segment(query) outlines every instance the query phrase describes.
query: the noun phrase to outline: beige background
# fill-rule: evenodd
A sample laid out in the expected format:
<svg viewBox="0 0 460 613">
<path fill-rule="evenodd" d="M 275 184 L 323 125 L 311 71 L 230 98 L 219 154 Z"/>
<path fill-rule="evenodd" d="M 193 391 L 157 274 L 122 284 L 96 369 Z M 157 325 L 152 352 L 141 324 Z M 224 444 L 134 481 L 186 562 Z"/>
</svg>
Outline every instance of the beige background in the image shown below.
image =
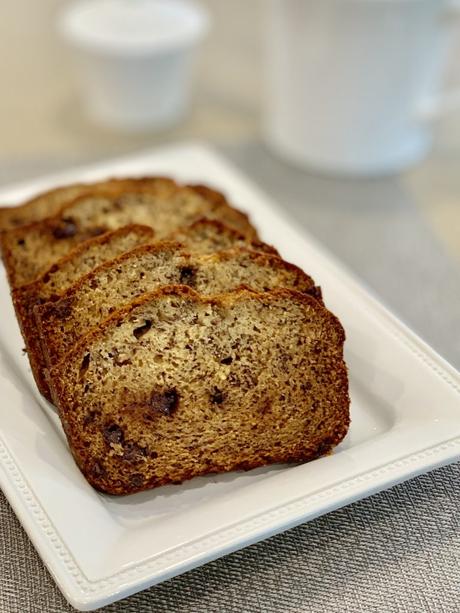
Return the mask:
<svg viewBox="0 0 460 613">
<path fill-rule="evenodd" d="M 0 99 L 0 161 L 24 160 L 32 158 L 90 158 L 130 151 L 170 141 L 197 138 L 225 145 L 259 141 L 263 75 L 263 25 L 267 3 L 262 0 L 202 0 L 212 14 L 213 29 L 198 53 L 195 74 L 193 106 L 188 117 L 180 126 L 160 134 L 122 135 L 105 130 L 89 123 L 82 112 L 78 86 L 73 77 L 69 56 L 55 32 L 55 16 L 67 0 L 3 0 L 0 22 L 0 72 L 2 85 Z M 404 187 L 453 257 L 460 261 L 460 111 L 451 114 L 436 124 L 435 151 L 426 162 L 400 179 Z M 450 81 L 460 81 L 460 45 L 459 51 L 453 54 Z"/>
<path fill-rule="evenodd" d="M 69 54 L 64 48 L 55 31 L 55 15 L 68 3 L 62 0 L 2 0 L 0 24 L 0 69 L 2 88 L 0 99 L 0 155 L 19 156 L 38 154 L 62 154 L 88 151 L 106 153 L 138 148 L 169 140 L 195 137 L 218 140 L 233 141 L 255 137 L 258 130 L 259 93 L 261 84 L 260 61 L 261 18 L 263 14 L 263 2 L 259 0 L 208 0 L 202 3 L 212 12 L 213 29 L 198 53 L 195 75 L 193 108 L 187 120 L 175 129 L 162 134 L 145 134 L 141 136 L 124 136 L 106 131 L 88 123 L 81 111 L 78 85 L 74 81 Z"/>
</svg>

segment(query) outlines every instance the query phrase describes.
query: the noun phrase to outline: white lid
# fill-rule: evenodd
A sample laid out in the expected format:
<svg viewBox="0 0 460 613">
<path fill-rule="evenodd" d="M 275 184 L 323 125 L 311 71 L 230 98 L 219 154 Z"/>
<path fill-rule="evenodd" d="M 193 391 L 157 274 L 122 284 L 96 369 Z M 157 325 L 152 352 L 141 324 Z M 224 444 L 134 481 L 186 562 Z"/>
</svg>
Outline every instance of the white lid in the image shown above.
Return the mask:
<svg viewBox="0 0 460 613">
<path fill-rule="evenodd" d="M 79 0 L 64 11 L 59 22 L 60 30 L 66 39 L 77 45 L 105 52 L 123 53 L 156 52 L 167 51 L 193 44 L 204 35 L 209 25 L 209 18 L 203 9 L 190 0 Z"/>
</svg>

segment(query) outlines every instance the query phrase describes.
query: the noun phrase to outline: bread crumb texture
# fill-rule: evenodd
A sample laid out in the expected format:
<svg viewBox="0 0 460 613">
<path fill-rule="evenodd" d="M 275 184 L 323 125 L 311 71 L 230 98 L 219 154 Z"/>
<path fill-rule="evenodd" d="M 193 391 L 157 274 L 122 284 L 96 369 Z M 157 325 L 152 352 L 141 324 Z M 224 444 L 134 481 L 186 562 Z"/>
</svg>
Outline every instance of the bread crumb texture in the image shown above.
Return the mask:
<svg viewBox="0 0 460 613">
<path fill-rule="evenodd" d="M 115 310 L 130 303 L 136 297 L 165 285 L 180 284 L 190 286 L 202 294 L 213 295 L 244 285 L 256 291 L 266 291 L 279 287 L 293 288 L 307 293 L 314 288 L 314 281 L 298 268 L 281 260 L 278 256 L 237 249 L 210 255 L 195 256 L 183 253 L 180 244 L 169 242 L 161 242 L 156 245 L 142 246 L 95 269 L 70 288 L 55 302 L 36 307 L 35 312 L 47 363 L 52 365 L 62 357 L 86 331 L 96 326 Z"/>
<path fill-rule="evenodd" d="M 76 346 L 48 373 L 51 387 L 71 449 L 78 465 L 91 484 L 101 491 L 113 494 L 126 494 L 170 483 L 178 483 L 197 475 L 250 468 L 274 462 L 295 462 L 313 459 L 327 452 L 345 436 L 349 422 L 349 404 L 346 368 L 343 359 L 344 332 L 337 319 L 312 297 L 292 290 L 281 289 L 262 294 L 239 290 L 208 299 L 188 288 L 171 286 L 143 296 L 114 314 Z"/>
</svg>

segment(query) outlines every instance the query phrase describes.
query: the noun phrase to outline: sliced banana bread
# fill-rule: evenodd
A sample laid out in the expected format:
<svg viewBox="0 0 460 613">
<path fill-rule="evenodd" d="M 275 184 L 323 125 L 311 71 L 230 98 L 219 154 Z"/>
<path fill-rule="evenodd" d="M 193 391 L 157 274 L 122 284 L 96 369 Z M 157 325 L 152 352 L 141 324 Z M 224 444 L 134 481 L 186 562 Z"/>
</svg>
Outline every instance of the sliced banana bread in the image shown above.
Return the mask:
<svg viewBox="0 0 460 613">
<path fill-rule="evenodd" d="M 56 301 L 36 306 L 34 310 L 40 336 L 42 350 L 48 365 L 53 365 L 68 352 L 81 336 L 89 329 L 96 326 L 113 311 L 128 304 L 139 295 L 169 284 L 180 284 L 192 287 L 200 293 L 208 295 L 218 294 L 244 285 L 256 291 L 266 291 L 278 287 L 286 287 L 317 295 L 314 281 L 296 266 L 287 263 L 277 256 L 239 249 L 225 251 L 209 255 L 197 255 L 184 254 L 179 243 L 166 242 L 153 245 L 144 245 L 103 264 L 80 279 Z"/>
<path fill-rule="evenodd" d="M 154 231 L 147 226 L 135 225 L 129 225 L 124 227 L 83 242 L 78 245 L 66 256 L 58 261 L 43 275 L 31 283 L 14 289 L 12 295 L 15 310 L 25 344 L 34 377 L 40 392 L 50 401 L 49 389 L 43 374 L 43 362 L 39 337 L 34 318 L 33 309 L 35 305 L 43 303 L 56 297 L 81 277 L 102 263 L 115 257 L 140 245 L 154 240 Z"/>
<path fill-rule="evenodd" d="M 181 187 L 170 181 L 160 181 L 147 190 L 134 192 L 80 197 L 63 208 L 57 216 L 32 224 L 3 232 L 0 237 L 0 243 L 3 259 L 11 286 L 16 287 L 32 281 L 47 270 L 56 260 L 64 256 L 78 243 L 89 238 L 131 223 L 137 223 L 153 227 L 158 238 L 163 238 L 184 225 L 188 225 L 203 217 L 215 218 L 226 223 L 251 239 L 257 239 L 256 232 L 249 222 L 247 216 L 228 205 L 221 195 L 212 198 L 193 187 Z"/>
<path fill-rule="evenodd" d="M 0 231 L 17 227 L 35 222 L 57 214 L 63 205 L 78 197 L 91 194 L 116 192 L 135 189 L 150 188 L 160 181 L 171 181 L 168 179 L 157 177 L 145 178 L 110 179 L 95 183 L 87 184 L 81 183 L 62 186 L 39 194 L 21 205 L 5 207 L 0 207 Z"/>
<path fill-rule="evenodd" d="M 116 312 L 97 329 L 89 333 L 49 373 L 50 385 L 72 453 L 84 476 L 96 489 L 112 494 L 127 494 L 209 473 L 251 468 L 276 462 L 307 461 L 329 452 L 346 434 L 349 423 L 349 404 L 347 374 L 343 358 L 344 332 L 338 320 L 313 298 L 292 290 L 281 289 L 261 294 L 242 290 L 207 299 L 188 288 L 171 286 L 143 296 L 126 307 Z"/>
<path fill-rule="evenodd" d="M 130 225 L 83 242 L 74 247 L 68 255 L 55 262 L 52 267 L 34 281 L 13 290 L 12 295 L 17 317 L 19 321 L 35 380 L 41 393 L 50 401 L 49 389 L 43 374 L 45 364 L 33 313 L 34 306 L 52 300 L 57 300 L 61 294 L 80 278 L 97 266 L 141 244 L 153 241 L 154 231 L 146 226 Z M 171 234 L 172 238 L 178 237 L 187 251 L 195 253 L 210 253 L 228 248 L 242 246 L 272 253 L 277 253 L 274 248 L 259 241 L 248 240 L 241 234 L 217 220 L 200 219 L 192 225 Z"/>
</svg>

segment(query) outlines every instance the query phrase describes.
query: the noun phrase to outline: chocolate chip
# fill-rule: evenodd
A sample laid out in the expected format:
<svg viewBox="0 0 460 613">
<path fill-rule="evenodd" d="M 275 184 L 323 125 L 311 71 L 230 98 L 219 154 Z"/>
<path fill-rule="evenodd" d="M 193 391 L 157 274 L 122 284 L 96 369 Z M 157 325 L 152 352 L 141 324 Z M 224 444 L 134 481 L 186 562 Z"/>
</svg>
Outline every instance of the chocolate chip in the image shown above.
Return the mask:
<svg viewBox="0 0 460 613">
<path fill-rule="evenodd" d="M 323 349 L 321 342 L 315 342 L 313 346 L 312 351 L 315 355 L 319 355 L 322 353 Z"/>
<path fill-rule="evenodd" d="M 81 364 L 79 374 L 80 378 L 83 378 L 85 374 L 89 367 L 90 361 L 90 355 L 88 352 L 84 357 Z"/>
<path fill-rule="evenodd" d="M 147 454 L 147 450 L 141 447 L 133 442 L 127 442 L 124 447 L 123 459 L 131 463 L 135 463 L 141 461 Z"/>
<path fill-rule="evenodd" d="M 69 298 L 65 299 L 63 298 L 56 303 L 53 308 L 55 316 L 60 319 L 64 319 L 68 318 L 71 314 L 72 310 L 71 306 L 72 304 L 72 299 Z"/>
<path fill-rule="evenodd" d="M 127 358 L 124 359 L 117 356 L 115 356 L 113 360 L 115 366 L 123 366 L 132 364 L 132 363 L 131 359 Z"/>
<path fill-rule="evenodd" d="M 192 286 L 193 286 L 195 282 L 196 271 L 197 270 L 192 267 L 189 266 L 185 266 L 180 268 L 180 283 L 185 285 Z"/>
<path fill-rule="evenodd" d="M 140 338 L 149 331 L 152 325 L 152 323 L 150 320 L 146 320 L 144 324 L 138 327 L 133 330 L 133 335 L 138 339 Z"/>
<path fill-rule="evenodd" d="M 317 286 L 315 286 L 305 291 L 305 293 L 310 295 L 314 297 L 316 299 L 320 301 L 322 301 L 322 292 L 321 287 Z"/>
<path fill-rule="evenodd" d="M 170 416 L 177 409 L 179 402 L 179 395 L 175 389 L 171 389 L 165 391 L 153 392 L 150 399 L 150 405 L 153 409 L 161 414 Z"/>
<path fill-rule="evenodd" d="M 335 441 L 332 437 L 331 437 L 324 439 L 319 445 L 316 451 L 316 456 L 318 457 L 322 455 L 327 454 L 330 450 Z"/>
<path fill-rule="evenodd" d="M 116 424 L 110 424 L 112 425 L 105 426 L 103 430 L 103 434 L 105 441 L 109 444 L 118 444 L 122 443 L 124 439 L 124 435 L 122 429 Z"/>
<path fill-rule="evenodd" d="M 25 244 L 25 239 L 19 239 L 17 242 L 18 245 L 20 246 L 24 246 Z"/>
<path fill-rule="evenodd" d="M 78 229 L 76 223 L 70 218 L 63 218 L 59 223 L 53 230 L 53 234 L 54 238 L 59 239 L 63 239 L 70 238 L 76 235 Z"/>
<path fill-rule="evenodd" d="M 144 483 L 144 476 L 138 473 L 135 473 L 129 477 L 130 482 L 132 486 L 137 488 L 142 486 Z"/>
<path fill-rule="evenodd" d="M 268 399 L 261 403 L 259 410 L 262 415 L 265 415 L 271 411 L 271 401 Z"/>
<path fill-rule="evenodd" d="M 225 365 L 230 365 L 232 363 L 233 359 L 230 355 L 229 357 L 223 358 L 220 362 Z"/>
<path fill-rule="evenodd" d="M 225 396 L 223 392 L 216 387 L 214 387 L 214 389 L 210 394 L 210 399 L 211 403 L 220 405 L 224 402 Z"/>
<path fill-rule="evenodd" d="M 99 461 L 95 461 L 92 466 L 91 471 L 93 475 L 95 478 L 99 478 L 103 476 L 106 472 L 104 468 Z"/>
</svg>

